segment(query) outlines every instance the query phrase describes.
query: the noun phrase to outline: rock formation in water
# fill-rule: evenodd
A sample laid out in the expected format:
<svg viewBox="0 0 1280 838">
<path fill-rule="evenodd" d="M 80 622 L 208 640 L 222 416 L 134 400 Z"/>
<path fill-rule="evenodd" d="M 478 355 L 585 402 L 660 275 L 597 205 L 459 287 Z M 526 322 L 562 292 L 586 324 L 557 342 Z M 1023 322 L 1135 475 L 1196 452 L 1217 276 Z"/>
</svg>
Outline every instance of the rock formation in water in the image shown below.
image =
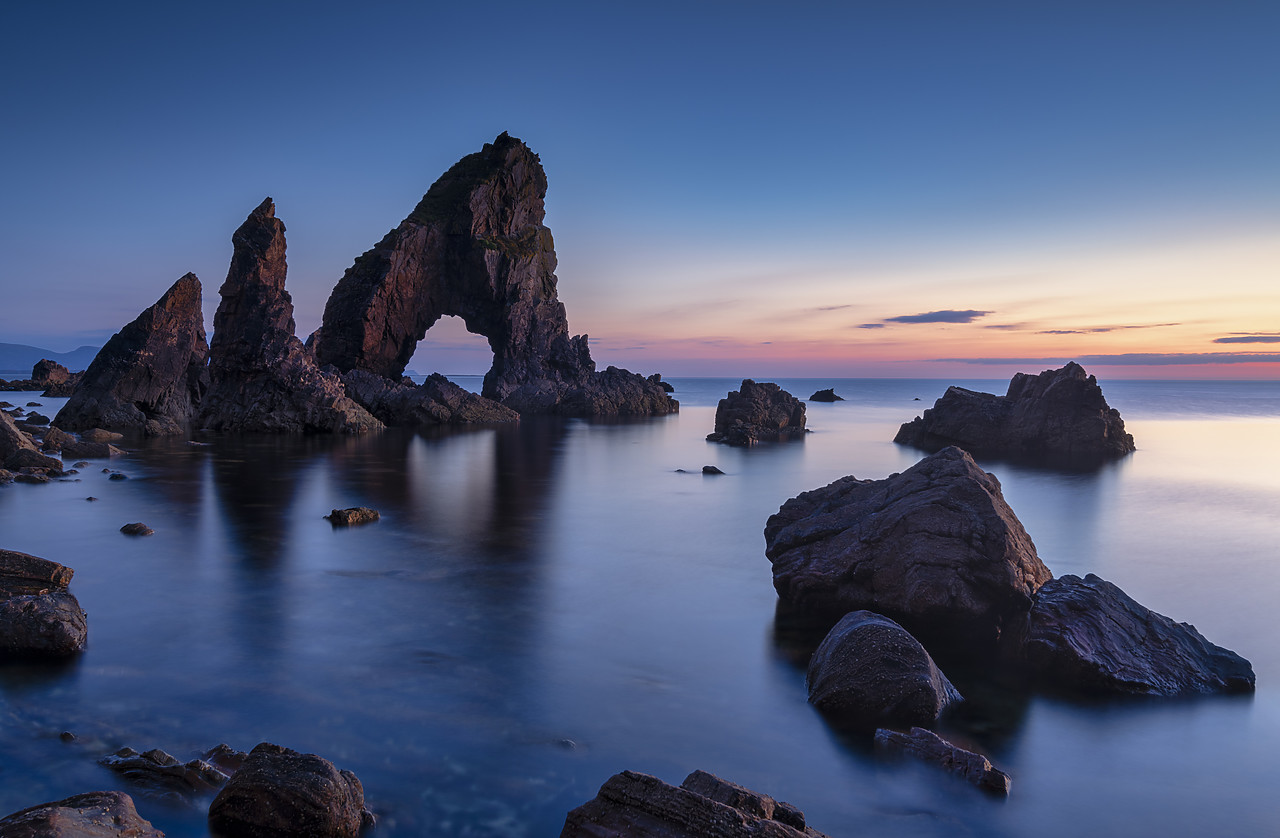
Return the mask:
<svg viewBox="0 0 1280 838">
<path fill-rule="evenodd" d="M 75 571 L 61 564 L 19 552 L 0 549 L 0 659 L 59 659 L 69 657 L 83 651 L 87 636 L 86 616 L 75 596 L 67 589 Z"/>
<path fill-rule="evenodd" d="M 184 763 L 161 749 L 153 749 L 140 753 L 131 748 L 125 747 L 108 756 L 101 758 L 98 762 L 128 780 L 144 796 L 180 804 L 192 802 L 201 796 L 217 792 L 227 781 L 229 774 L 200 757 Z"/>
<path fill-rule="evenodd" d="M 7 381 L 0 378 L 0 391 L 25 391 L 38 390 L 43 391 L 42 395 L 50 397 L 65 397 L 70 395 L 83 373 L 72 373 L 63 365 L 48 359 L 42 359 L 35 364 L 30 378 Z"/>
<path fill-rule="evenodd" d="M 494 423 L 518 420 L 519 414 L 503 404 L 465 390 L 439 374 L 432 374 L 420 385 L 393 382 L 378 375 L 362 370 L 352 370 L 340 376 L 348 395 L 387 426 L 412 427 L 443 425 Z"/>
<path fill-rule="evenodd" d="M 924 459 L 905 472 L 882 480 L 861 480 L 850 476 L 790 499 L 765 523 L 766 554 L 773 564 L 774 585 L 782 601 L 792 609 L 833 623 L 850 610 L 866 609 L 891 617 L 917 637 L 994 641 L 1011 621 L 1021 622 L 1037 589 L 1053 576 L 1039 558 L 1032 540 L 1005 501 L 997 478 L 979 469 L 968 454 L 957 448 L 946 448 Z"/>
<path fill-rule="evenodd" d="M 347 372 L 359 369 L 398 382 L 420 339 L 442 315 L 462 317 L 469 331 L 487 337 L 495 360 L 484 380 L 483 395 L 522 413 L 556 413 L 568 415 L 667 414 L 679 408 L 656 381 L 613 368 L 598 374 L 585 336 L 570 337 L 565 310 L 557 295 L 556 258 L 550 230 L 544 224 L 547 180 L 538 158 L 524 143 L 505 134 L 459 161 L 434 184 L 410 215 L 348 269 L 327 301 L 321 328 L 308 341 L 319 363 Z"/>
<path fill-rule="evenodd" d="M 98 791 L 73 796 L 65 799 L 28 808 L 12 814 L 0 820 L 0 836 L 7 838 L 164 838 L 164 834 L 139 815 L 130 796 L 116 791 Z"/>
<path fill-rule="evenodd" d="M 68 401 L 53 421 L 62 430 L 78 431 L 93 428 L 138 428 L 150 435 L 183 433 L 185 424 L 195 416 L 208 382 L 206 363 L 208 354 L 201 303 L 201 285 L 196 275 L 189 273 L 177 280 L 155 304 L 113 336 L 94 358 Z"/>
<path fill-rule="evenodd" d="M 595 798 L 569 812 L 560 838 L 827 838 L 807 825 L 800 809 L 702 771 L 695 771 L 677 788 L 653 776 L 624 770 L 606 781 Z"/>
<path fill-rule="evenodd" d="M 758 383 L 746 378 L 738 390 L 729 392 L 727 396 L 719 401 L 715 417 L 714 431 L 707 436 L 707 440 L 738 446 L 749 446 L 764 441 L 773 441 L 802 438 L 805 432 L 805 404 L 776 384 L 768 382 Z"/>
<path fill-rule="evenodd" d="M 1115 585 L 1090 574 L 1083 578 L 1068 574 L 1046 583 L 1037 591 L 1021 652 L 1030 671 L 1045 681 L 1074 691 L 1167 696 L 1222 692 L 1253 692 L 1256 678 L 1248 660 L 1208 641 L 1192 625 L 1176 622 L 1137 603 Z"/>
<path fill-rule="evenodd" d="M 55 476 L 62 473 L 63 465 L 61 460 L 41 453 L 32 437 L 19 428 L 7 412 L 0 411 L 0 466 L 11 472 L 24 472 L 29 476 L 37 474 L 46 475 L 51 474 Z"/>
<path fill-rule="evenodd" d="M 878 729 L 875 734 L 875 743 L 879 748 L 912 756 L 923 761 L 937 765 L 950 772 L 967 780 L 985 791 L 1004 796 L 1009 794 L 1011 782 L 1009 775 L 993 766 L 985 756 L 959 747 L 943 739 L 931 731 L 918 727 L 913 727 L 908 734 L 888 729 Z"/>
<path fill-rule="evenodd" d="M 885 726 L 931 725 L 947 707 L 962 700 L 961 695 L 939 669 L 921 643 L 894 621 L 869 611 L 855 611 L 845 615 L 820 644 L 809 662 L 807 681 L 810 703 L 840 725 L 869 729 Z"/>
<path fill-rule="evenodd" d="M 221 301 L 214 318 L 214 332 L 209 351 L 210 384 L 201 407 L 201 423 L 209 429 L 229 431 L 362 433 L 383 428 L 383 424 L 348 397 L 339 376 L 321 371 L 295 334 L 292 299 L 286 290 L 285 227 L 275 216 L 274 203 L 267 197 L 233 234 L 233 255 L 227 278 L 220 290 Z"/>
<path fill-rule="evenodd" d="M 830 402 L 843 401 L 843 398 L 835 393 L 833 388 L 829 388 L 816 391 L 809 397 L 809 401 L 824 402 Z"/>
<path fill-rule="evenodd" d="M 952 386 L 925 414 L 902 426 L 893 441 L 931 452 L 954 444 L 976 456 L 1045 462 L 1050 464 L 1088 466 L 1121 457 L 1135 450 L 1133 437 L 1125 431 L 1119 412 L 1109 407 L 1094 376 L 1089 376 L 1081 366 L 1073 362 L 1060 369 L 1046 371 L 1034 376 L 1020 373 L 1014 376 L 1004 397 Z"/>
</svg>

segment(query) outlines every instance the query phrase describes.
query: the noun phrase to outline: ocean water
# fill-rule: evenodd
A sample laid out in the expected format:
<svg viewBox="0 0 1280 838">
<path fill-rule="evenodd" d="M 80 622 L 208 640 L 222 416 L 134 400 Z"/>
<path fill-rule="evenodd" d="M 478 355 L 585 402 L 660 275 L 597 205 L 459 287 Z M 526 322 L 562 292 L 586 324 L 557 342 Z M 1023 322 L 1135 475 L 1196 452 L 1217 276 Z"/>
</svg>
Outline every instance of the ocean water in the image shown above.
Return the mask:
<svg viewBox="0 0 1280 838">
<path fill-rule="evenodd" d="M 204 836 L 207 799 L 190 808 L 147 798 L 95 761 L 120 747 L 161 748 L 184 760 L 222 741 L 245 751 L 261 740 L 323 755 L 360 776 L 381 836 L 555 836 L 568 810 L 591 798 L 609 775 L 630 768 L 676 783 L 700 768 L 799 806 L 812 826 L 832 836 L 1014 836 L 1275 834 L 1280 716 L 1280 382 L 1102 382 L 1138 443 L 1135 455 L 1091 473 L 1065 473 L 985 461 L 1054 574 L 1093 572 L 1252 661 L 1259 682 L 1256 695 L 1175 700 L 1081 701 L 1001 690 L 973 671 L 953 676 L 970 700 L 939 732 L 986 754 L 1014 779 L 1008 801 L 995 800 L 932 767 L 880 759 L 867 742 L 837 733 L 805 702 L 804 650 L 774 630 L 775 597 L 762 534 L 765 521 L 787 498 L 848 474 L 875 479 L 906 469 L 922 455 L 891 443 L 898 426 L 932 404 L 949 383 L 1003 393 L 1004 383 L 901 380 L 778 380 L 798 397 L 832 385 L 847 401 L 809 405 L 805 440 L 741 450 L 706 443 L 716 403 L 738 380 L 672 379 L 683 408 L 675 416 L 624 423 L 524 419 L 518 426 L 429 434 L 393 432 L 363 439 L 198 436 L 197 440 L 130 440 L 128 456 L 82 469 L 77 482 L 0 486 L 0 544 L 75 567 L 72 589 L 89 615 L 89 648 L 69 666 L 0 666 L 0 814 L 84 791 L 113 788 L 134 792 L 140 812 L 170 836 Z M 331 508 L 358 505 L 380 509 L 380 522 L 342 531 L 322 519 Z M 156 535 L 130 539 L 118 529 L 133 520 L 150 524 Z M 64 400 L 9 393 L 9 402 L 41 401 L 50 416 Z M 106 466 L 128 473 L 127 481 L 107 481 Z M 708 463 L 727 472 L 718 478 L 697 473 Z"/>
</svg>

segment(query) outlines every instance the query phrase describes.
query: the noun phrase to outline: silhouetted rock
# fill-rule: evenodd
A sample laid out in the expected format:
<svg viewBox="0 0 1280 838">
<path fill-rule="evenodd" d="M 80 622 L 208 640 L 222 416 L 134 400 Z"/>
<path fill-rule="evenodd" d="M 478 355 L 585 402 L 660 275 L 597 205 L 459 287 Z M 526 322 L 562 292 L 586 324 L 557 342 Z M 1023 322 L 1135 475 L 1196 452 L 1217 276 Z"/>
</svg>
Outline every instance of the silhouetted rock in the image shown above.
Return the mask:
<svg viewBox="0 0 1280 838">
<path fill-rule="evenodd" d="M 127 779 L 147 797 L 190 803 L 194 798 L 215 792 L 225 784 L 229 775 L 203 759 L 194 759 L 184 763 L 162 750 L 154 749 L 141 753 L 127 747 L 99 760 L 101 764 Z"/>
<path fill-rule="evenodd" d="M 294 333 L 293 302 L 286 289 L 285 227 L 275 216 L 275 205 L 267 197 L 233 234 L 234 252 L 214 321 L 214 332 L 209 352 L 210 385 L 201 407 L 201 423 L 210 429 L 245 432 L 326 432 L 355 434 L 381 429 L 384 425 L 348 397 L 339 376 L 322 372 Z"/>
<path fill-rule="evenodd" d="M 707 436 L 707 440 L 740 446 L 749 446 L 759 442 L 801 438 L 805 432 L 805 404 L 773 382 L 757 383 L 749 379 L 743 379 L 739 390 L 729 392 L 726 398 L 719 401 L 715 418 L 715 431 Z"/>
<path fill-rule="evenodd" d="M 362 370 L 353 370 L 341 376 L 348 395 L 386 425 L 398 427 L 414 427 L 449 424 L 495 423 L 519 420 L 519 414 L 502 404 L 467 391 L 439 374 L 429 375 L 422 385 L 402 384 Z"/>
<path fill-rule="evenodd" d="M 376 510 L 365 507 L 356 507 L 344 509 L 333 509 L 330 515 L 324 518 L 335 526 L 350 526 L 374 522 L 380 519 L 380 513 Z"/>
<path fill-rule="evenodd" d="M 856 611 L 845 615 L 824 639 L 810 659 L 807 675 L 809 702 L 841 725 L 872 729 L 884 725 L 930 725 L 950 705 L 962 700 L 961 695 L 939 669 L 919 641 L 894 621 L 869 611 Z"/>
<path fill-rule="evenodd" d="M 87 634 L 86 616 L 75 597 L 67 589 L 74 571 L 61 564 L 19 552 L 0 549 L 0 659 L 23 658 L 65 658 L 83 650 Z"/>
<path fill-rule="evenodd" d="M 26 418 L 26 423 L 33 425 L 48 425 L 50 421 L 49 417 L 33 410 Z"/>
<path fill-rule="evenodd" d="M 483 383 L 483 395 L 522 413 L 557 413 L 566 415 L 667 414 L 678 409 L 659 383 L 619 369 L 597 374 L 586 336 L 570 337 L 564 307 L 556 295 L 556 256 L 550 230 L 544 224 L 547 180 L 538 158 L 524 143 L 504 133 L 477 153 L 466 156 L 435 182 L 412 213 L 350 267 L 329 297 L 321 327 L 308 341 L 321 365 L 332 364 L 344 373 L 358 368 L 397 382 L 425 332 L 444 314 L 461 317 L 469 331 L 487 337 L 495 360 Z"/>
<path fill-rule="evenodd" d="M 963 778 L 984 790 L 999 795 L 1008 795 L 1011 783 L 1009 775 L 995 768 L 985 756 L 961 748 L 943 739 L 931 731 L 914 726 L 908 734 L 882 728 L 875 732 L 875 742 L 880 748 L 907 754 L 924 761 L 938 765 L 946 770 Z"/>
<path fill-rule="evenodd" d="M 927 457 L 903 473 L 875 482 L 850 476 L 788 500 L 765 524 L 766 554 L 772 562 L 775 588 L 785 605 L 820 620 L 834 621 L 850 610 L 865 609 L 890 616 L 918 637 L 993 642 L 1012 619 L 1020 624 L 1038 587 L 1051 578 L 1019 520 L 1004 500 L 998 479 L 978 468 L 968 453 L 949 447 Z"/>
<path fill-rule="evenodd" d="M 0 835 L 4 838 L 164 838 L 164 833 L 156 829 L 138 814 L 130 795 L 115 791 L 97 791 L 73 796 L 65 799 L 28 808 L 12 814 L 0 820 Z"/>
<path fill-rule="evenodd" d="M 568 813 L 560 838 L 782 838 L 827 838 L 806 825 L 803 813 L 795 807 L 702 771 L 695 771 L 677 788 L 652 776 L 624 770 L 605 781 L 595 798 Z"/>
<path fill-rule="evenodd" d="M 1115 585 L 1091 574 L 1083 578 L 1068 574 L 1044 584 L 1035 596 L 1022 649 L 1026 664 L 1041 679 L 1069 689 L 1088 692 L 1170 696 L 1186 694 L 1254 691 L 1255 677 L 1250 663 L 1238 654 L 1208 642 L 1192 625 L 1176 622 L 1137 603 Z"/>
<path fill-rule="evenodd" d="M 337 769 L 331 762 L 313 754 L 302 754 L 270 743 L 261 743 L 255 747 L 211 803 L 208 819 L 210 831 L 224 838 L 262 838 L 267 835 L 288 838 L 355 838 L 365 824 L 372 823 L 373 817 L 365 808 L 362 785 L 352 772 Z"/>
<path fill-rule="evenodd" d="M 1136 449 L 1131 435 L 1125 432 L 1119 412 L 1109 407 L 1094 377 L 1073 361 L 1060 369 L 1033 375 L 1015 374 L 1004 397 L 952 387 L 920 417 L 902 426 L 893 441 L 931 452 L 954 444 L 976 456 L 1041 461 L 1051 464 L 1088 466 L 1124 456 Z"/>
<path fill-rule="evenodd" d="M 702 468 L 702 473 L 705 475 L 724 475 L 725 473 L 715 465 L 707 465 Z"/>
<path fill-rule="evenodd" d="M 819 390 L 815 392 L 809 397 L 809 401 L 824 402 L 835 402 L 845 400 L 835 393 L 833 388 L 827 389 Z"/>
<path fill-rule="evenodd" d="M 195 274 L 188 273 L 176 281 L 155 304 L 114 335 L 95 357 L 67 402 L 54 419 L 57 426 L 73 432 L 96 427 L 144 429 L 151 433 L 177 434 L 183 432 L 183 426 L 194 417 L 208 382 L 206 363 L 208 354 L 201 303 L 201 285 Z"/>
</svg>

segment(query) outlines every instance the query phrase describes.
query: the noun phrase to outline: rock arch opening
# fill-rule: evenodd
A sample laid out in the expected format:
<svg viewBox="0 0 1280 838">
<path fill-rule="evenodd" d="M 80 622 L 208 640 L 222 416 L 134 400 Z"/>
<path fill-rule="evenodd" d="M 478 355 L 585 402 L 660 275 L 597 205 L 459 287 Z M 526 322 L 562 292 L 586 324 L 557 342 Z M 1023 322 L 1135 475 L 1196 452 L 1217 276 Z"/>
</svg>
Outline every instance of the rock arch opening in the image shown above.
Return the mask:
<svg viewBox="0 0 1280 838">
<path fill-rule="evenodd" d="M 429 328 L 418 342 L 407 368 L 408 374 L 417 378 L 435 372 L 439 372 L 449 377 L 466 376 L 469 380 L 459 382 L 464 388 L 478 393 L 482 386 L 481 378 L 492 368 L 494 361 L 494 352 L 486 337 L 468 330 L 464 320 L 459 316 L 445 315 Z"/>
</svg>

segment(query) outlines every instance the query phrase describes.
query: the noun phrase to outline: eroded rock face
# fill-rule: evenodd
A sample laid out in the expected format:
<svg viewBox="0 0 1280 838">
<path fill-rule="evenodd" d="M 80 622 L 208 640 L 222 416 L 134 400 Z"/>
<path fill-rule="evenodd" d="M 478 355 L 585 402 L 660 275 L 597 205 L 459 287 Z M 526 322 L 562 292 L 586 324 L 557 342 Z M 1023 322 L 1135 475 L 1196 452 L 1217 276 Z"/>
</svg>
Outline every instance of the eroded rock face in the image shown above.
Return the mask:
<svg viewBox="0 0 1280 838">
<path fill-rule="evenodd" d="M 0 659 L 57 659 L 70 657 L 82 651 L 87 638 L 87 618 L 75 597 L 68 589 L 74 570 L 58 563 L 16 551 L 0 550 Z"/>
<path fill-rule="evenodd" d="M 810 703 L 841 725 L 871 729 L 886 725 L 931 725 L 948 706 L 962 700 L 961 695 L 939 669 L 919 641 L 894 621 L 869 611 L 856 611 L 845 615 L 820 644 L 810 661 L 807 678 Z"/>
<path fill-rule="evenodd" d="M 372 823 L 373 816 L 365 809 L 362 785 L 352 772 L 339 770 L 327 760 L 313 754 L 303 754 L 269 743 L 261 743 L 252 750 L 213 801 L 209 810 L 209 826 L 212 833 L 229 838 L 266 838 L 271 835 L 292 838 L 355 838 L 365 824 Z"/>
<path fill-rule="evenodd" d="M 919 418 L 902 425 L 894 441 L 932 452 L 953 444 L 977 456 L 1046 462 L 1050 464 L 1088 466 L 1121 457 L 1135 450 L 1133 437 L 1126 432 L 1119 412 L 1109 407 L 1095 378 L 1074 361 L 1061 368 L 1034 375 L 1015 374 L 1004 397 L 953 387 Z"/>
<path fill-rule="evenodd" d="M 55 802 L 38 805 L 12 814 L 0 821 L 0 836 L 7 838 L 164 838 L 164 833 L 156 829 L 138 814 L 130 795 L 114 791 L 101 791 L 77 795 Z"/>
<path fill-rule="evenodd" d="M 978 468 L 968 453 L 949 447 L 923 459 L 909 470 L 882 480 L 861 480 L 851 476 L 788 500 L 765 524 L 766 554 L 773 564 L 774 585 L 782 601 L 789 607 L 832 623 L 851 610 L 865 609 L 891 617 L 919 638 L 994 642 L 1011 620 L 1021 623 L 1036 590 L 1052 577 L 1018 519 L 1004 500 L 998 479 Z"/>
<path fill-rule="evenodd" d="M 748 838 L 825 838 L 824 834 L 806 826 L 803 813 L 794 807 L 702 771 L 695 771 L 677 788 L 653 776 L 625 770 L 606 781 L 595 798 L 570 812 L 561 833 L 561 838 Z"/>
<path fill-rule="evenodd" d="M 461 317 L 470 332 L 486 336 L 494 353 L 494 364 L 485 378 L 482 395 L 522 413 L 601 414 L 667 414 L 679 408 L 657 382 L 621 370 L 597 374 L 584 336 L 570 337 L 564 307 L 557 296 L 556 257 L 550 230 L 544 224 L 547 180 L 538 158 L 524 143 L 504 133 L 481 150 L 460 160 L 433 185 L 413 212 L 346 272 L 327 302 L 322 326 L 308 341 L 321 365 L 332 364 L 341 371 L 364 370 L 397 382 L 425 332 L 444 314 Z"/>
<path fill-rule="evenodd" d="M 1091 574 L 1083 578 L 1067 574 L 1040 587 L 1029 615 L 1023 653 L 1027 667 L 1041 679 L 1069 689 L 1087 692 L 1170 696 L 1187 694 L 1253 692 L 1256 680 L 1250 663 L 1239 655 L 1209 642 L 1192 625 L 1176 622 L 1137 603 L 1115 585 Z"/>
<path fill-rule="evenodd" d="M 985 756 L 959 747 L 943 739 L 931 731 L 914 726 L 909 733 L 886 729 L 878 729 L 875 734 L 876 745 L 885 750 L 899 752 L 936 765 L 972 783 L 985 791 L 1006 797 L 1009 793 L 1011 780 L 1008 774 L 994 767 Z"/>
<path fill-rule="evenodd" d="M 746 378 L 738 390 L 730 391 L 726 398 L 719 401 L 715 417 L 715 430 L 706 437 L 710 441 L 739 446 L 748 446 L 764 441 L 773 441 L 802 438 L 805 432 L 805 404 L 775 383 L 767 382 L 758 383 Z"/>
<path fill-rule="evenodd" d="M 53 420 L 62 430 L 77 431 L 95 428 L 139 428 L 154 435 L 183 433 L 185 424 L 195 416 L 208 383 L 206 364 L 208 354 L 201 303 L 201 285 L 196 275 L 189 273 L 177 280 L 155 304 L 115 334 L 95 357 L 68 401 Z"/>
<path fill-rule="evenodd" d="M 416 427 L 453 424 L 499 423 L 518 420 L 519 414 L 502 404 L 467 391 L 438 374 L 431 375 L 419 386 L 394 382 L 363 370 L 353 370 L 340 376 L 349 396 L 386 425 L 397 427 Z"/>
<path fill-rule="evenodd" d="M 252 212 L 233 236 L 234 251 L 227 279 L 220 290 L 221 302 L 214 319 L 214 333 L 209 352 L 210 385 L 202 405 L 201 422 L 210 429 L 243 432 L 321 432 L 357 434 L 381 429 L 384 425 L 348 397 L 339 376 L 323 373 L 295 335 L 292 300 L 285 288 L 286 271 L 284 225 L 275 216 L 275 206 L 269 197 Z"/>
</svg>

